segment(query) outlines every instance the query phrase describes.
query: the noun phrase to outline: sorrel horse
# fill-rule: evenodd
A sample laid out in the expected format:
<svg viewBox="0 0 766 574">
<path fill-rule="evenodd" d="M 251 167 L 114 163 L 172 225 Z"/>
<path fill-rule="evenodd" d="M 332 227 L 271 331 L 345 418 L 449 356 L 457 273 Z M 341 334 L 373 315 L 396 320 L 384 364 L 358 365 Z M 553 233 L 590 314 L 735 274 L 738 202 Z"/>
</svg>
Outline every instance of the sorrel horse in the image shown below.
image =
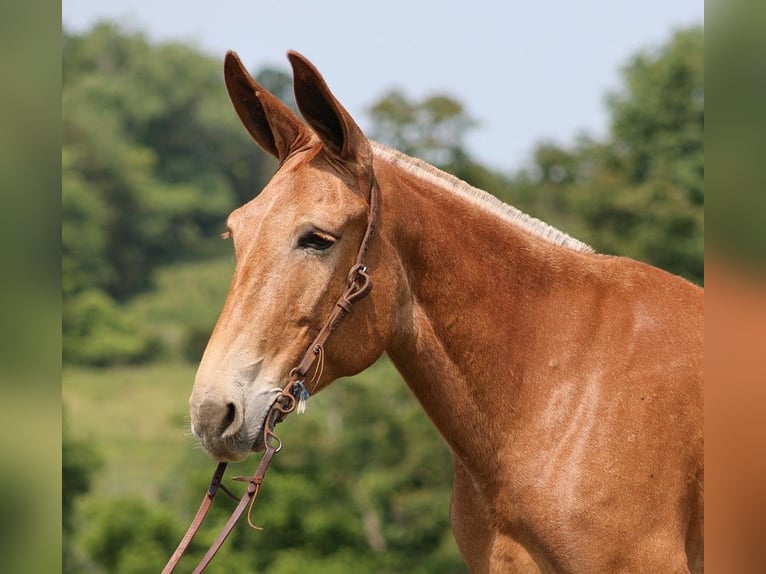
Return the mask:
<svg viewBox="0 0 766 574">
<path fill-rule="evenodd" d="M 380 204 L 365 258 L 374 286 L 330 336 L 308 391 L 315 394 L 339 377 L 357 374 L 386 351 L 454 454 L 454 483 L 450 515 L 457 544 L 471 572 L 701 572 L 703 567 L 703 289 L 658 269 L 626 258 L 596 254 L 586 245 L 427 164 L 368 140 L 308 60 L 291 51 L 296 101 L 306 123 L 251 78 L 235 54 L 227 53 L 224 80 L 237 113 L 256 143 L 279 160 L 279 169 L 262 193 L 230 214 L 227 226 L 236 254 L 236 266 L 227 299 L 202 359 L 190 398 L 192 429 L 212 459 L 237 461 L 262 448 L 265 419 L 289 376 L 334 307 L 366 232 L 372 191 L 380 194 Z"/>
</svg>

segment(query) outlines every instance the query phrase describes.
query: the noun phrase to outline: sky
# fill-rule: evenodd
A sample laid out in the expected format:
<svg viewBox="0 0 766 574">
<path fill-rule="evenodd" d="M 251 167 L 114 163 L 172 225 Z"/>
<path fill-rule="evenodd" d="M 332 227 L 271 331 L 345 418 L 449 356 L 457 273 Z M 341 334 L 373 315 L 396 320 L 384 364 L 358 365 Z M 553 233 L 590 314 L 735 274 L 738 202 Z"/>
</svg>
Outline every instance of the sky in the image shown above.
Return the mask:
<svg viewBox="0 0 766 574">
<path fill-rule="evenodd" d="M 364 129 L 370 125 L 366 110 L 389 90 L 398 89 L 413 100 L 439 92 L 457 99 L 479 124 L 467 139 L 468 152 L 480 162 L 509 173 L 528 164 L 535 144 L 546 140 L 569 146 L 581 132 L 600 138 L 609 132 L 605 94 L 620 87 L 620 69 L 639 51 L 660 47 L 675 29 L 704 22 L 704 0 L 558 0 L 440 0 L 387 0 L 371 3 L 330 0 L 268 0 L 196 2 L 188 0 L 62 0 L 62 19 L 67 32 L 85 32 L 98 20 L 115 20 L 130 30 L 144 32 L 152 41 L 185 41 L 222 60 L 226 51 L 233 48 L 252 72 L 266 65 L 289 69 L 285 53 L 292 48 L 307 56 L 320 70 L 334 94 Z"/>
</svg>

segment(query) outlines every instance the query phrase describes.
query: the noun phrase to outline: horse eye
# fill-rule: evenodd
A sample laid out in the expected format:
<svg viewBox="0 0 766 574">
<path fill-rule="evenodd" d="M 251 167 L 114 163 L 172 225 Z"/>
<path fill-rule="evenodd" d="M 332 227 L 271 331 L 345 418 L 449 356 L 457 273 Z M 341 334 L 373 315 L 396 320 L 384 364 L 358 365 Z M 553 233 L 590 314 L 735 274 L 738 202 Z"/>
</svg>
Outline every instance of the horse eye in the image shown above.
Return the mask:
<svg viewBox="0 0 766 574">
<path fill-rule="evenodd" d="M 324 251 L 333 246 L 336 240 L 333 236 L 319 231 L 312 231 L 304 235 L 299 239 L 298 244 L 299 247 L 313 249 L 319 251 Z"/>
</svg>

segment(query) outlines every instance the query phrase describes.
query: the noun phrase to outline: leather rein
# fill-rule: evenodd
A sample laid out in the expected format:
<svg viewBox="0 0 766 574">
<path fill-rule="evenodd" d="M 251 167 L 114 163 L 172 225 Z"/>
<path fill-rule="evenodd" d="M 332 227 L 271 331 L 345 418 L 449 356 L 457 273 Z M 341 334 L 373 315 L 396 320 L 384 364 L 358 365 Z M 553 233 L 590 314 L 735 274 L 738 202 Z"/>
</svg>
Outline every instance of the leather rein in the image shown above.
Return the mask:
<svg viewBox="0 0 766 574">
<path fill-rule="evenodd" d="M 265 418 L 263 436 L 265 451 L 255 473 L 250 477 L 232 477 L 238 481 L 247 482 L 247 489 L 216 539 L 193 571 L 197 574 L 204 571 L 223 544 L 244 512 L 248 509 L 248 523 L 256 529 L 251 520 L 250 515 L 271 460 L 282 449 L 282 442 L 274 433 L 274 427 L 298 407 L 300 413 L 302 404 L 309 395 L 305 385 L 306 376 L 318 360 L 315 377 L 318 382 L 324 358 L 324 346 L 330 335 L 350 311 L 355 303 L 363 298 L 370 292 L 372 285 L 364 259 L 376 226 L 381 198 L 378 185 L 373 174 L 370 187 L 367 227 L 358 251 L 355 262 L 348 274 L 346 288 L 335 304 L 332 311 L 296 367 L 291 370 L 288 381 Z M 182 539 L 161 573 L 170 574 L 179 562 L 201 526 L 205 517 L 212 505 L 219 488 L 236 499 L 222 483 L 227 462 L 220 462 L 217 466 L 198 510 Z"/>
</svg>

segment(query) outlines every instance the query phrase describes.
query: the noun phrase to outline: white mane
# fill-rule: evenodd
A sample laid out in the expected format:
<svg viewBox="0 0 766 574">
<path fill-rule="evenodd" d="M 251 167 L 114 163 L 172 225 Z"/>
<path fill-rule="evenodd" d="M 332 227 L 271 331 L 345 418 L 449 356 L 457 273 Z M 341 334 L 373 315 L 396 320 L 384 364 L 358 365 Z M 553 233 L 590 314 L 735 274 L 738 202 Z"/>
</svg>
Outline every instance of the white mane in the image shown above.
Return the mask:
<svg viewBox="0 0 766 574">
<path fill-rule="evenodd" d="M 464 199 L 473 205 L 494 214 L 515 225 L 520 226 L 531 233 L 551 243 L 567 247 L 576 251 L 592 253 L 593 248 L 581 241 L 574 238 L 546 223 L 528 215 L 482 190 L 471 186 L 465 182 L 421 160 L 414 158 L 376 142 L 371 142 L 374 154 L 379 158 L 416 176 Z"/>
</svg>

